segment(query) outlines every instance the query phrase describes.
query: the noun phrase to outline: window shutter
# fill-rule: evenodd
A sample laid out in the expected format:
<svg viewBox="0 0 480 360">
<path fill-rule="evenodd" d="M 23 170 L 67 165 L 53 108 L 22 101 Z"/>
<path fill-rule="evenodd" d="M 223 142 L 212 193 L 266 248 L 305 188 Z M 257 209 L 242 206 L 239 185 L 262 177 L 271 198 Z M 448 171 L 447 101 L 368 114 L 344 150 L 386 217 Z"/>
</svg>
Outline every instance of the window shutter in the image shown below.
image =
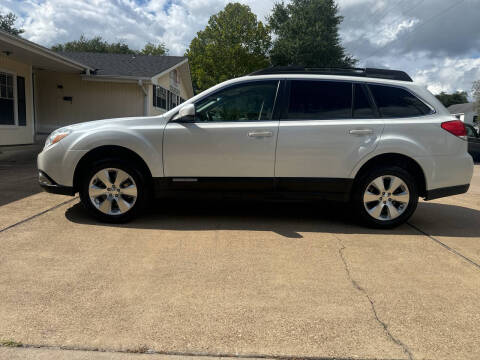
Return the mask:
<svg viewBox="0 0 480 360">
<path fill-rule="evenodd" d="M 25 78 L 20 76 L 17 76 L 17 93 L 18 115 L 18 125 L 21 126 L 26 126 L 26 105 L 25 84 Z"/>
<path fill-rule="evenodd" d="M 157 105 L 157 86 L 155 85 L 153 85 L 153 106 L 156 107 Z"/>
</svg>

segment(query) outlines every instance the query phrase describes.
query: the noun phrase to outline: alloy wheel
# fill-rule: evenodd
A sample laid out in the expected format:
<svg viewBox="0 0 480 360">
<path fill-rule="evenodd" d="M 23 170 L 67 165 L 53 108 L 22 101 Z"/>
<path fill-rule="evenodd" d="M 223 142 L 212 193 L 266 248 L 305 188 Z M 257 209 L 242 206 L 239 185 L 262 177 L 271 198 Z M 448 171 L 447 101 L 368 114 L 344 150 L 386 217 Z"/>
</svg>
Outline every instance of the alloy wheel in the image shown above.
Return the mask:
<svg viewBox="0 0 480 360">
<path fill-rule="evenodd" d="M 407 185 L 401 178 L 391 175 L 384 175 L 376 178 L 367 186 L 363 196 L 363 200 L 364 206 L 370 216 L 377 220 L 384 221 L 389 221 L 398 218 L 407 208 L 410 201 L 410 193 Z"/>
<path fill-rule="evenodd" d="M 116 168 L 106 168 L 97 172 L 91 179 L 89 183 L 88 193 L 90 200 L 95 207 L 103 213 L 109 215 L 121 215 L 129 211 L 134 205 L 137 199 L 138 193 L 137 186 L 132 176 L 123 170 Z"/>
</svg>

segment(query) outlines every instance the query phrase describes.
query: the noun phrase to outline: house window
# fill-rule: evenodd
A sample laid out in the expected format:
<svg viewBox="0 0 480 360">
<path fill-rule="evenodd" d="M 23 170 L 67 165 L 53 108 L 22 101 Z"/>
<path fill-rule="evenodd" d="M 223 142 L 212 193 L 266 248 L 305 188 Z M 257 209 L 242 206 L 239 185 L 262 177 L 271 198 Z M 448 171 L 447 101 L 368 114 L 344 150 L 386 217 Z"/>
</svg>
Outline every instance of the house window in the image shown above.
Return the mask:
<svg viewBox="0 0 480 360">
<path fill-rule="evenodd" d="M 172 83 L 174 84 L 178 84 L 179 82 L 178 75 L 178 71 L 175 69 L 170 72 L 170 78 Z"/>
<path fill-rule="evenodd" d="M 14 83 L 14 76 L 11 74 L 3 72 L 0 72 L 0 125 L 16 125 L 15 116 L 15 112 Z"/>
<path fill-rule="evenodd" d="M 479 116 L 475 115 L 473 117 L 473 123 L 478 123 L 478 117 Z"/>
<path fill-rule="evenodd" d="M 153 105 L 158 108 L 165 109 L 166 111 L 167 107 L 167 90 L 159 86 L 155 85 L 153 85 Z"/>
<path fill-rule="evenodd" d="M 166 110 L 169 110 L 177 106 L 185 101 L 184 99 L 170 91 L 160 86 L 153 85 L 153 106 L 159 108 Z"/>
</svg>

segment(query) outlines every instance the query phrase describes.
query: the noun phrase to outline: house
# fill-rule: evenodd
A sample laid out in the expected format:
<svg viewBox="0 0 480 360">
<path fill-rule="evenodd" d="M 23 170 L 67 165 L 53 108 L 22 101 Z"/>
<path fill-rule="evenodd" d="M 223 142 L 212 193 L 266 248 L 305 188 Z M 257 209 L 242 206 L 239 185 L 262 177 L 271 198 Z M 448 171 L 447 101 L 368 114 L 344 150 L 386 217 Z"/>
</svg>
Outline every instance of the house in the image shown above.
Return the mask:
<svg viewBox="0 0 480 360">
<path fill-rule="evenodd" d="M 105 118 L 159 115 L 194 95 L 187 58 L 176 56 L 147 56 L 116 54 L 84 53 L 57 53 L 25 39 L 0 31 L 0 145 L 32 144 L 38 134 L 48 134 L 55 129 L 69 124 Z"/>
<path fill-rule="evenodd" d="M 475 124 L 475 123 L 479 124 L 478 115 L 475 108 L 475 103 L 462 103 L 464 104 L 459 104 L 451 105 L 448 109 L 451 114 L 455 115 L 459 119 L 466 123 Z"/>
</svg>

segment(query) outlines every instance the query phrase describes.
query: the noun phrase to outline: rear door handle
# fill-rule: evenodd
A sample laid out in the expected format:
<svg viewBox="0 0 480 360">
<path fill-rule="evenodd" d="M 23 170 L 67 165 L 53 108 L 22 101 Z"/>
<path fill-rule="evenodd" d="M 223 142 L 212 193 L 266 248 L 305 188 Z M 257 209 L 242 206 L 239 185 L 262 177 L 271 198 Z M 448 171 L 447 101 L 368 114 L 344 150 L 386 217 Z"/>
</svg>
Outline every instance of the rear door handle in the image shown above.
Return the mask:
<svg viewBox="0 0 480 360">
<path fill-rule="evenodd" d="M 374 133 L 373 129 L 351 129 L 349 132 L 349 134 L 353 135 L 360 136 L 370 135 Z"/>
<path fill-rule="evenodd" d="M 249 137 L 271 137 L 273 136 L 273 132 L 269 131 L 249 131 L 248 134 Z"/>
</svg>

